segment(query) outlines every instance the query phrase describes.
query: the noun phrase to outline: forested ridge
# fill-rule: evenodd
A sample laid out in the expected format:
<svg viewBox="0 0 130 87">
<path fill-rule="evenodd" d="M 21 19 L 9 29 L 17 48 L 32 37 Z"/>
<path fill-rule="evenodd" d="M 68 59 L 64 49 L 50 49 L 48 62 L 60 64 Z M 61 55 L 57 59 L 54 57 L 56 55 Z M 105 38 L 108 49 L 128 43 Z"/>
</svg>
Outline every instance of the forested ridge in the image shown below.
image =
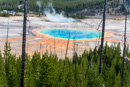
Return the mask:
<svg viewBox="0 0 130 87">
<path fill-rule="evenodd" d="M 97 7 L 97 8 L 101 8 L 103 5 L 104 0 L 52 0 L 54 7 L 58 10 L 62 10 L 66 12 L 73 12 L 82 10 L 86 8 L 90 8 L 89 9 Z M 6 10 L 4 9 L 9 10 L 21 11 L 17 8 L 18 5 L 23 4 L 24 0 L 0 0 L 0 10 Z M 42 8 L 44 8 L 49 4 L 47 3 L 51 0 L 29 0 L 28 2 L 29 10 L 32 11 L 38 11 L 38 4 L 37 6 L 36 1 L 40 1 L 42 5 Z M 112 0 L 107 0 L 110 1 Z"/>
<path fill-rule="evenodd" d="M 41 4 L 41 9 L 40 7 L 41 13 L 44 13 L 45 8 L 49 7 L 48 6 L 48 3 L 52 3 L 54 8 L 55 8 L 57 13 L 59 13 L 63 11 L 64 11 L 66 16 L 76 18 L 82 18 L 80 19 L 86 18 L 83 16 L 93 16 L 97 14 L 100 14 L 101 15 L 103 10 L 104 0 L 32 0 L 28 0 L 28 12 L 30 11 L 39 13 L 39 7 L 37 3 L 37 1 L 39 1 Z M 107 0 L 107 4 L 106 13 L 110 15 L 114 15 L 119 16 L 117 15 L 122 15 L 123 11 L 124 13 L 125 8 L 123 4 L 123 1 L 119 0 Z M 23 5 L 24 1 L 25 0 L 0 0 L 0 11 L 4 10 L 20 12 L 23 12 L 23 8 L 22 7 L 18 8 L 18 6 Z M 3 16 L 3 14 L 0 14 L 0 16 Z M 129 10 L 128 13 L 130 12 Z"/>
<path fill-rule="evenodd" d="M 27 55 L 26 54 L 25 67 L 25 73 L 24 82 L 25 87 L 101 87 L 105 84 L 105 87 L 121 87 L 121 81 L 122 63 L 123 59 L 121 55 L 121 52 L 120 45 L 121 44 L 108 46 L 106 42 L 106 45 L 104 46 L 103 55 L 103 59 L 102 63 L 103 63 L 102 71 L 102 75 L 100 76 L 98 71 L 99 67 L 99 56 L 100 48 L 93 51 L 91 49 L 89 52 L 85 50 L 82 55 L 78 56 L 76 52 L 71 61 L 68 57 L 66 60 L 63 60 L 59 59 L 56 55 L 50 54 L 47 51 L 40 59 L 40 53 L 37 53 L 37 52 L 33 55 L 32 59 Z M 11 49 L 10 45 L 5 44 L 4 56 L 2 57 L 1 51 L 0 54 L 0 87 L 19 87 L 20 81 L 21 57 L 15 57 L 17 56 L 11 54 Z M 124 87 L 130 87 L 130 66 L 126 60 L 125 62 L 124 82 Z M 126 55 L 130 58 L 130 52 L 127 45 L 126 51 Z"/>
</svg>

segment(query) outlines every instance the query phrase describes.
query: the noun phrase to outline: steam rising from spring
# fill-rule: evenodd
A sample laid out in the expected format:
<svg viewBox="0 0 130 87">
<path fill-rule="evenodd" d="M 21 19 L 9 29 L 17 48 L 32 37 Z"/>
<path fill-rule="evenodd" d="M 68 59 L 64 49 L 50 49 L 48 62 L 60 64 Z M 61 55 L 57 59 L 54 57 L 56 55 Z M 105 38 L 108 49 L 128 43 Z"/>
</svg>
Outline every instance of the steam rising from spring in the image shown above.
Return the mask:
<svg viewBox="0 0 130 87">
<path fill-rule="evenodd" d="M 39 13 L 41 8 L 41 3 L 42 2 L 38 1 L 35 3 L 37 4 L 39 8 Z"/>
<path fill-rule="evenodd" d="M 64 12 L 58 13 L 60 14 L 56 13 L 56 11 L 53 6 L 52 2 L 51 2 L 47 5 L 49 6 L 45 9 L 44 14 L 46 15 L 46 19 L 49 21 L 54 22 L 64 22 L 62 23 L 67 22 L 75 22 L 76 20 L 72 18 L 68 18 L 64 16 Z"/>
</svg>

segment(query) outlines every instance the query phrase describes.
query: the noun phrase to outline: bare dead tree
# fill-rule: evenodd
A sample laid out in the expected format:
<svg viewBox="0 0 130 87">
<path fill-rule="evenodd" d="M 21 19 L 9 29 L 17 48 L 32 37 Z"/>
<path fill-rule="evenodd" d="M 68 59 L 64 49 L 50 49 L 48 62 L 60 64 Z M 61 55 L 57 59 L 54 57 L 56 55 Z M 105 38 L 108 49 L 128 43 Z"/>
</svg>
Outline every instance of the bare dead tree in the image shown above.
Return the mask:
<svg viewBox="0 0 130 87">
<path fill-rule="evenodd" d="M 98 26 L 97 30 L 99 30 L 100 27 L 103 21 L 102 19 Z"/>
<path fill-rule="evenodd" d="M 24 76 L 25 62 L 25 55 L 26 41 L 26 30 L 27 16 L 27 1 L 29 0 L 24 0 L 24 15 L 23 28 L 23 33 L 22 46 L 22 58 L 21 71 L 20 83 L 20 87 L 24 87 Z"/>
<path fill-rule="evenodd" d="M 56 54 L 55 45 L 55 33 L 54 36 L 54 56 Z"/>
<path fill-rule="evenodd" d="M 69 34 L 67 45 L 66 50 L 65 59 L 66 61 L 68 49 L 70 37 L 70 31 Z M 65 61 L 64 64 L 65 66 Z"/>
<path fill-rule="evenodd" d="M 40 43 L 40 58 L 42 58 L 42 43 Z"/>
<path fill-rule="evenodd" d="M 47 42 L 46 44 L 46 53 L 47 51 Z"/>
<path fill-rule="evenodd" d="M 51 55 L 51 45 L 48 47 L 50 47 L 50 51 L 49 49 Z"/>
<path fill-rule="evenodd" d="M 6 43 L 8 44 L 8 39 L 9 27 L 9 18 L 8 20 L 7 31 Z"/>
<path fill-rule="evenodd" d="M 62 56 L 62 45 L 61 47 L 61 58 Z"/>
<path fill-rule="evenodd" d="M 74 36 L 73 43 L 73 55 L 75 55 L 75 38 Z"/>
<path fill-rule="evenodd" d="M 6 67 L 7 65 L 7 61 L 8 55 L 7 54 L 8 46 L 7 48 L 8 44 L 8 39 L 9 27 L 9 17 L 8 19 L 7 30 L 6 43 L 6 50 L 5 59 L 6 57 L 5 62 Z"/>
<path fill-rule="evenodd" d="M 92 58 L 97 47 L 99 47 L 99 43 L 98 39 L 100 40 L 100 31 L 99 34 L 99 38 L 97 38 L 96 41 L 94 50 L 90 57 L 90 58 L 86 72 L 85 76 L 85 80 L 86 79 L 89 69 L 90 65 L 92 68 Z M 103 20 L 101 20 L 101 22 L 99 24 L 97 29 L 95 30 L 99 30 L 101 23 L 102 25 Z"/>
<path fill-rule="evenodd" d="M 41 52 L 42 46 L 40 42 L 40 54 Z"/>
<path fill-rule="evenodd" d="M 76 51 L 78 52 L 78 42 L 77 45 L 76 43 L 77 47 Z"/>
<path fill-rule="evenodd" d="M 105 26 L 106 14 L 105 15 L 106 9 L 106 0 L 104 0 L 104 9 L 103 16 L 103 20 L 102 33 L 101 45 L 100 56 L 99 71 L 99 75 L 101 75 L 102 62 L 103 54 L 103 50 L 104 38 Z"/>
<path fill-rule="evenodd" d="M 123 60 L 122 73 L 122 78 L 121 87 L 125 86 L 124 85 L 124 68 L 125 56 L 126 43 L 126 35 L 127 23 L 127 10 L 126 5 L 125 8 L 126 9 L 125 12 L 125 24 L 124 37 L 124 43 L 123 56 Z M 125 1 L 123 0 L 124 4 L 125 5 Z"/>
<path fill-rule="evenodd" d="M 44 51 L 42 50 L 41 55 L 43 56 L 43 52 Z M 42 44 L 42 48 L 43 49 L 43 43 Z"/>
<path fill-rule="evenodd" d="M 92 68 L 92 58 L 96 49 L 98 46 L 95 46 L 94 50 L 91 55 L 89 61 L 89 62 L 85 76 L 85 80 L 86 79 L 88 71 L 89 71 L 89 67 L 91 66 Z"/>
<path fill-rule="evenodd" d="M 28 44 L 27 42 L 27 54 L 28 52 L 29 42 Z"/>
</svg>

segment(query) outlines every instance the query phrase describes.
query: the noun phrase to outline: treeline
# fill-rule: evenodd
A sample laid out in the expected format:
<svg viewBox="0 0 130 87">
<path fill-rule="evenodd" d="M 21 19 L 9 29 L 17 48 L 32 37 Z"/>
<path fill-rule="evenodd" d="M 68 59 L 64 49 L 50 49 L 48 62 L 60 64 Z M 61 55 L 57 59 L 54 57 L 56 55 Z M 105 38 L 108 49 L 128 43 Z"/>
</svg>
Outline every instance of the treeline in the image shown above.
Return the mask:
<svg viewBox="0 0 130 87">
<path fill-rule="evenodd" d="M 53 6 L 59 14 L 60 12 L 64 11 L 66 13 L 64 14 L 71 16 L 72 14 L 72 17 L 77 18 L 81 18 L 81 19 L 85 17 L 82 17 L 86 15 L 82 15 L 82 13 L 78 15 L 74 15 L 74 13 L 76 13 L 80 11 L 81 11 L 85 12 L 83 10 L 85 9 L 95 14 L 98 13 L 102 13 L 104 4 L 104 0 L 28 0 L 28 11 L 39 12 L 39 8 L 36 2 L 39 1 L 41 2 L 41 13 L 43 13 L 45 8 L 48 6 L 48 3 L 53 3 Z M 123 5 L 122 1 L 118 0 L 107 0 L 107 5 L 106 12 L 111 15 L 119 15 L 119 14 L 124 12 L 126 10 L 124 5 Z M 23 12 L 23 8 L 21 6 L 21 9 L 18 9 L 18 5 L 20 5 L 24 4 L 24 0 L 0 0 L 0 11 L 5 10 L 13 11 L 11 10 L 13 10 L 17 12 Z"/>
<path fill-rule="evenodd" d="M 49 54 L 47 51 L 41 58 L 39 53 L 35 53 L 32 58 L 32 59 L 27 55 L 26 54 L 25 67 L 25 73 L 24 82 L 25 87 L 102 87 L 103 85 L 106 87 L 121 87 L 122 63 L 123 59 L 121 55 L 120 45 L 121 44 L 108 46 L 106 42 L 106 45 L 104 46 L 103 57 L 102 66 L 103 64 L 102 71 L 102 75 L 100 76 L 98 71 L 99 67 L 99 58 L 100 48 L 93 51 L 91 49 L 89 52 L 85 50 L 83 54 L 79 56 L 78 56 L 76 52 L 72 60 L 68 60 L 70 59 L 68 58 L 65 60 L 58 59 L 57 55 Z M 5 44 L 5 48 L 4 53 L 4 58 L 0 52 L 0 87 L 19 87 L 20 81 L 21 61 L 21 57 L 17 57 L 13 55 L 10 53 L 11 49 L 10 45 Z M 130 64 L 129 66 L 126 60 L 125 63 L 124 82 L 124 87 L 130 87 Z M 129 47 L 128 46 L 126 50 L 126 54 L 129 58 L 130 56 Z"/>
<path fill-rule="evenodd" d="M 5 17 L 16 16 L 22 16 L 18 14 L 13 15 L 8 13 L 0 13 L 0 17 Z"/>
<path fill-rule="evenodd" d="M 13 16 L 13 15 L 6 13 L 0 13 L 0 16 L 5 17 Z"/>
<path fill-rule="evenodd" d="M 84 18 L 85 14 L 83 15 L 82 13 L 78 15 L 77 16 L 77 12 L 81 11 L 86 12 L 82 10 L 86 10 L 85 9 L 93 13 L 94 14 L 99 13 L 101 14 L 103 10 L 104 2 L 104 0 L 28 0 L 28 12 L 31 11 L 35 12 L 39 12 L 39 8 L 36 2 L 39 1 L 41 2 L 41 13 L 43 13 L 45 8 L 48 6 L 48 3 L 53 3 L 53 6 L 59 14 L 60 12 L 64 11 L 65 13 L 65 15 L 70 15 L 67 17 L 71 16 L 75 18 L 82 18 L 80 19 Z M 121 0 L 107 0 L 107 4 L 106 13 L 107 13 L 111 15 L 118 15 L 122 14 L 126 10 L 124 5 L 123 4 Z M 5 10 L 20 12 L 23 12 L 23 7 L 20 8 L 22 9 L 18 9 L 18 5 L 20 5 L 24 4 L 24 0 L 0 0 L 0 11 Z M 128 13 L 130 12 L 128 9 Z"/>
<path fill-rule="evenodd" d="M 79 11 L 86 8 L 91 8 L 89 9 L 97 7 L 98 8 L 102 7 L 103 5 L 104 0 L 52 0 L 54 7 L 58 10 L 62 10 L 66 12 L 74 12 Z M 0 0 L 0 10 L 6 10 L 4 9 L 9 10 L 22 11 L 18 9 L 17 6 L 24 3 L 24 0 Z M 28 2 L 28 6 L 30 11 L 35 11 L 35 12 L 37 11 L 38 13 L 38 4 L 37 6 L 36 1 L 41 1 L 42 9 L 46 8 L 48 4 L 49 0 L 29 0 Z M 107 0 L 109 1 L 111 0 Z"/>
</svg>

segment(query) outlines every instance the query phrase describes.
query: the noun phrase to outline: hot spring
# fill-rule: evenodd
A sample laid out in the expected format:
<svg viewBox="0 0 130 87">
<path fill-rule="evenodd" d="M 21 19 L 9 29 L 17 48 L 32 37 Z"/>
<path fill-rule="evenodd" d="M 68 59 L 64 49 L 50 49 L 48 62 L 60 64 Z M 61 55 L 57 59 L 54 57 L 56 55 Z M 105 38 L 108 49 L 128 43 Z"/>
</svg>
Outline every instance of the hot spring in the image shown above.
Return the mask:
<svg viewBox="0 0 130 87">
<path fill-rule="evenodd" d="M 38 32 L 41 34 L 42 34 L 52 37 L 66 39 L 70 38 L 71 39 L 90 39 L 99 38 L 100 37 L 102 33 L 97 31 L 88 30 L 84 30 L 72 29 L 45 29 Z"/>
</svg>

